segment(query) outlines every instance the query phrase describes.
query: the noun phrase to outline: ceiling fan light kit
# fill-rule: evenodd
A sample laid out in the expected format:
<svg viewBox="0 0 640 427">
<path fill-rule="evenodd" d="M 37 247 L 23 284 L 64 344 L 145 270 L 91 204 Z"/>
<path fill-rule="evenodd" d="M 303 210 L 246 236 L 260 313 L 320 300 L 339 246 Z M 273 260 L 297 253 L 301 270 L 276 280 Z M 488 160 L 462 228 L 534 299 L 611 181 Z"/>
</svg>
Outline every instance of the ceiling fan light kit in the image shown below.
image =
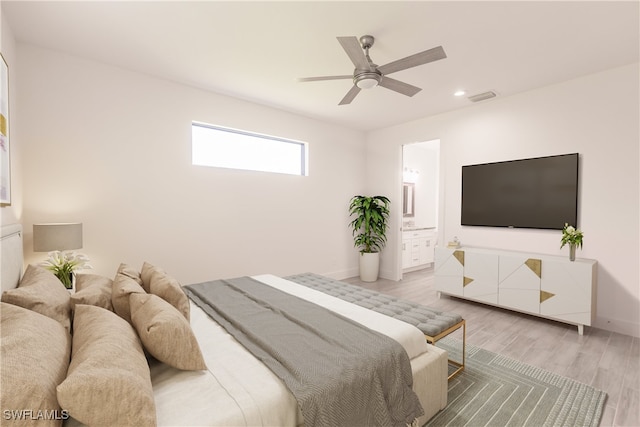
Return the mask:
<svg viewBox="0 0 640 427">
<path fill-rule="evenodd" d="M 440 46 L 400 59 L 379 67 L 371 59 L 369 55 L 369 49 L 373 46 L 375 39 L 372 35 L 364 35 L 359 39 L 353 36 L 347 37 L 336 37 L 355 67 L 353 74 L 353 85 L 338 105 L 348 105 L 362 89 L 370 89 L 380 86 L 385 88 L 410 97 L 419 92 L 421 88 L 387 77 L 387 75 L 396 72 L 446 58 L 445 50 Z M 344 79 L 352 76 L 326 76 L 322 77 L 311 77 L 298 79 L 303 82 Z"/>
<path fill-rule="evenodd" d="M 361 89 L 369 89 L 373 88 L 379 84 L 381 78 L 381 74 L 375 72 L 367 71 L 361 73 L 354 76 L 353 80 L 355 85 Z"/>
</svg>

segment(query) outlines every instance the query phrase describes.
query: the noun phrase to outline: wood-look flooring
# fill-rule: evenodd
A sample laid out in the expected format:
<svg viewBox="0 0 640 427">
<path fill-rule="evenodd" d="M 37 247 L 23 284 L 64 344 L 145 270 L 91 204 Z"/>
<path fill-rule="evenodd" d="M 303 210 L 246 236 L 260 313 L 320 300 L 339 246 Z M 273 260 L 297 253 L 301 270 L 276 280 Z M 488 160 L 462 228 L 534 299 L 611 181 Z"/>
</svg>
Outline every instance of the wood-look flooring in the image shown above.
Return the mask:
<svg viewBox="0 0 640 427">
<path fill-rule="evenodd" d="M 587 326 L 583 336 L 578 335 L 577 327 L 558 322 L 518 313 L 491 306 L 445 296 L 438 298 L 437 293 L 433 288 L 434 278 L 432 268 L 404 274 L 403 280 L 398 282 L 382 279 L 375 282 L 362 282 L 357 277 L 344 280 L 349 283 L 442 310 L 456 312 L 467 321 L 467 343 L 480 347 L 576 380 L 606 392 L 608 396 L 600 426 L 640 426 L 640 339 Z M 451 336 L 461 339 L 461 330 Z"/>
</svg>

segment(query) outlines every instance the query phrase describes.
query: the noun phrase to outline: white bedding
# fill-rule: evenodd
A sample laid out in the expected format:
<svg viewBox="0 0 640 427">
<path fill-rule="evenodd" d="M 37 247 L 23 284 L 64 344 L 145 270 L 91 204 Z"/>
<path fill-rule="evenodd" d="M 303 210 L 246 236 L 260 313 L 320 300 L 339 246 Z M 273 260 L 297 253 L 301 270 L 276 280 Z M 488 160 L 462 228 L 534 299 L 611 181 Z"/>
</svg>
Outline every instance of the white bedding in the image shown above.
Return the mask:
<svg viewBox="0 0 640 427">
<path fill-rule="evenodd" d="M 180 371 L 160 363 L 151 364 L 151 373 L 159 425 L 168 426 L 182 425 L 237 426 L 296 426 L 304 423 L 294 397 L 277 377 L 196 305 L 191 302 L 191 323 L 209 370 L 196 372 Z M 446 405 L 447 387 L 447 352 L 425 343 L 423 334 L 411 325 L 272 275 L 262 275 L 253 277 L 262 282 L 335 311 L 370 328 L 394 338 L 404 347 L 410 357 L 414 379 L 414 389 L 418 395 L 426 414 L 420 421 L 425 421 Z"/>
</svg>

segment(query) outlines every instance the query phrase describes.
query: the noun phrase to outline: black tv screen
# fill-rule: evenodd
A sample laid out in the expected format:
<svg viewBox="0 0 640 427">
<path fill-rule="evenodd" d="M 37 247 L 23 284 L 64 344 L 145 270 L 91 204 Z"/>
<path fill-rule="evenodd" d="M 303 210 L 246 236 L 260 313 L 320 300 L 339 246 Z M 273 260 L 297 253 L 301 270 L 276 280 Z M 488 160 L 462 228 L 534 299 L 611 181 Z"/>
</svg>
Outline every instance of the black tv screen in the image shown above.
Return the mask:
<svg viewBox="0 0 640 427">
<path fill-rule="evenodd" d="M 578 153 L 563 155 L 462 166 L 462 193 L 461 224 L 469 226 L 485 226 L 548 229 L 561 230 L 566 222 L 577 227 L 578 187 Z"/>
</svg>

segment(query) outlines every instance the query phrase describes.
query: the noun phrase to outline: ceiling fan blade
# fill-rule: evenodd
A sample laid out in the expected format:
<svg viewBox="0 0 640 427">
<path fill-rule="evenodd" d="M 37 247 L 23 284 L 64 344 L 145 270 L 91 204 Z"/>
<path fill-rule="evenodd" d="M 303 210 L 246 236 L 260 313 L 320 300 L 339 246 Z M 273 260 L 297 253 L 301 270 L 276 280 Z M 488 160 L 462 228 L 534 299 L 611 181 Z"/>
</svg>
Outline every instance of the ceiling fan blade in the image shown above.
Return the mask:
<svg viewBox="0 0 640 427">
<path fill-rule="evenodd" d="M 369 63 L 365 56 L 364 52 L 358 40 L 354 35 L 349 37 L 337 37 L 338 40 L 356 68 L 359 69 L 368 70 L 370 67 Z"/>
<path fill-rule="evenodd" d="M 447 57 L 445 52 L 441 45 L 439 46 L 398 60 L 397 60 L 379 67 L 378 70 L 384 75 L 390 74 L 396 72 L 442 59 Z"/>
<path fill-rule="evenodd" d="M 300 82 L 323 81 L 328 80 L 353 79 L 353 75 L 341 75 L 339 76 L 332 76 L 312 77 L 298 78 L 297 81 Z"/>
<path fill-rule="evenodd" d="M 344 97 L 340 102 L 339 105 L 343 105 L 350 104 L 356 96 L 361 90 L 358 86 L 354 85 Z"/>
<path fill-rule="evenodd" d="M 390 78 L 384 75 L 379 82 L 379 86 L 381 86 L 407 96 L 411 97 L 418 93 L 422 89 L 412 85 Z"/>
</svg>

